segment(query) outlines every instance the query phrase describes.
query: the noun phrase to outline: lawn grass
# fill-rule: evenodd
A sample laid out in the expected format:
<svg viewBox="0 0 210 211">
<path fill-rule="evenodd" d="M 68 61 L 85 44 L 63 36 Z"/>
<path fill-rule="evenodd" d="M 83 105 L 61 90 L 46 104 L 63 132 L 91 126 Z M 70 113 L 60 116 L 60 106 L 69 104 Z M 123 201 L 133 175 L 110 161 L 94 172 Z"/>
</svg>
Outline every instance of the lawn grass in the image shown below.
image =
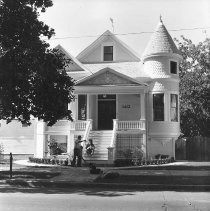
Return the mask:
<svg viewBox="0 0 210 211">
<path fill-rule="evenodd" d="M 104 179 L 100 177 L 97 178 L 96 182 L 113 183 L 119 183 L 124 184 L 122 183 L 131 184 L 158 184 L 177 185 L 210 185 L 210 180 L 209 176 L 189 176 L 165 175 L 121 175 L 117 178 L 109 179 Z"/>
</svg>

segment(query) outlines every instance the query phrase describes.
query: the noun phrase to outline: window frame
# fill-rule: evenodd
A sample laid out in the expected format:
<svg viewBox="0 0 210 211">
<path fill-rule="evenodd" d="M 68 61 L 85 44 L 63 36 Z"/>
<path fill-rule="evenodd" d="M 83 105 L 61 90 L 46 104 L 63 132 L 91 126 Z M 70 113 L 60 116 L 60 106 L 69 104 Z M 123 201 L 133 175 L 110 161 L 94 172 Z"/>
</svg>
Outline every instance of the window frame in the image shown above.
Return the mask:
<svg viewBox="0 0 210 211">
<path fill-rule="evenodd" d="M 116 61 L 115 60 L 115 56 L 116 54 L 115 50 L 116 52 L 115 42 L 108 41 L 101 44 L 101 62 L 107 63 L 112 62 Z M 104 47 L 107 46 L 112 46 L 113 48 L 113 60 L 111 61 L 104 61 Z"/>
<path fill-rule="evenodd" d="M 153 93 L 152 96 L 152 111 L 153 109 L 152 116 L 152 120 L 155 122 L 164 122 L 166 117 L 165 116 L 165 105 L 166 107 L 165 102 L 165 93 L 159 92 L 157 93 Z M 154 99 L 154 95 L 163 95 L 163 108 L 161 109 L 163 109 L 162 113 L 163 115 L 163 119 L 158 119 L 160 120 L 156 119 L 155 118 L 156 115 L 155 114 Z"/>
<path fill-rule="evenodd" d="M 177 75 L 178 75 L 178 62 L 174 60 L 169 60 L 169 66 L 170 74 Z M 175 63 L 176 63 L 176 73 L 172 72 L 172 65 L 170 64 Z"/>
<path fill-rule="evenodd" d="M 114 46 L 112 45 L 107 45 L 103 46 L 103 61 L 106 62 L 112 62 L 114 59 Z M 106 52 L 105 54 L 105 48 L 111 48 L 112 50 L 112 52 Z M 112 60 L 105 60 L 105 57 L 108 56 L 108 59 L 111 54 Z"/>
<path fill-rule="evenodd" d="M 178 98 L 179 100 L 179 95 L 176 93 L 170 93 L 170 121 L 173 122 L 179 122 L 179 101 Z M 176 106 L 177 107 L 172 107 L 172 99 L 172 95 L 176 96 Z M 172 108 L 174 109 L 175 108 L 176 114 L 176 119 L 174 120 L 172 120 Z"/>
<path fill-rule="evenodd" d="M 87 119 L 87 95 L 85 94 L 79 94 L 78 96 L 77 111 L 77 119 L 79 120 L 86 121 Z M 84 106 L 85 110 L 85 118 L 82 118 L 82 114 L 80 112 L 80 102 L 79 101 L 81 100 L 79 100 L 81 96 L 84 96 L 84 101 L 85 103 L 81 105 L 85 105 Z M 81 107 L 82 110 L 82 106 Z"/>
</svg>

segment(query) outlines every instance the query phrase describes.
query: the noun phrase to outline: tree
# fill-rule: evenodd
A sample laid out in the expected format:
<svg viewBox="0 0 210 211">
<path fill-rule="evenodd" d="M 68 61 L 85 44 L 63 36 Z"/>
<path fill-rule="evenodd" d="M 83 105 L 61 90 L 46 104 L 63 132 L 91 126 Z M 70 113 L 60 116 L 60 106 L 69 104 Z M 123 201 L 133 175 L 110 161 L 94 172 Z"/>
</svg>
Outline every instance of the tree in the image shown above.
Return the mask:
<svg viewBox="0 0 210 211">
<path fill-rule="evenodd" d="M 50 49 L 48 43 L 43 38 L 51 38 L 55 33 L 55 31 L 38 19 L 41 12 L 45 12 L 46 8 L 50 7 L 53 5 L 51 0 L 0 0 L 0 92 L 1 106 L 0 119 L 5 119 L 9 122 L 16 119 L 25 124 L 30 124 L 30 119 L 33 117 L 44 120 L 49 125 L 53 125 L 58 119 L 65 118 L 72 120 L 71 113 L 65 106 L 73 100 L 73 89 L 74 81 L 66 74 L 66 68 L 69 62 L 61 53 L 54 49 Z"/>
<path fill-rule="evenodd" d="M 199 136 L 210 137 L 210 39 L 206 39 L 205 41 L 200 43 L 196 45 L 192 43 L 192 41 L 182 36 L 182 40 L 180 41 L 176 40 L 179 49 L 183 57 L 183 59 L 180 65 L 180 117 L 181 129 L 182 133 L 186 136 Z"/>
</svg>

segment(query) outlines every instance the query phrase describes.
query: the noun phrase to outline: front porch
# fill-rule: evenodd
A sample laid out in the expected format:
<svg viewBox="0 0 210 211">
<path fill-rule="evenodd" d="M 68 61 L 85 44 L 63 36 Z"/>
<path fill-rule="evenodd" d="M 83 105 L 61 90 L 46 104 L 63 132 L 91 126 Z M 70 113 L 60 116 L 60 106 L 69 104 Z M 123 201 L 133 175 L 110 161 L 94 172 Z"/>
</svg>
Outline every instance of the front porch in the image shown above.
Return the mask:
<svg viewBox="0 0 210 211">
<path fill-rule="evenodd" d="M 62 120 L 57 123 L 52 127 L 46 127 L 45 136 L 45 142 L 44 146 L 45 156 L 49 154 L 47 146 L 47 142 L 52 139 L 58 140 L 59 139 L 63 139 L 58 141 L 60 143 L 64 139 L 63 146 L 66 142 L 66 152 L 72 154 L 73 153 L 74 141 L 80 134 L 85 140 L 92 139 L 95 146 L 95 150 L 94 155 L 90 156 L 87 155 L 84 147 L 83 155 L 86 160 L 94 162 L 111 164 L 117 159 L 124 159 L 127 157 L 123 157 L 123 153 L 127 150 L 135 150 L 137 147 L 142 149 L 146 157 L 146 127 L 145 120 L 133 121 L 120 121 L 116 119 L 113 120 L 113 126 L 112 130 L 93 130 L 92 124 L 93 120 L 90 119 L 85 121 L 80 120 L 72 122 L 66 120 Z"/>
<path fill-rule="evenodd" d="M 145 96 L 144 89 L 139 89 L 132 87 L 125 92 L 121 93 L 120 94 L 118 89 L 112 90 L 112 93 L 106 94 L 101 91 L 104 89 L 98 90 L 97 94 L 91 92 L 90 88 L 85 90 L 90 92 L 86 94 L 80 94 L 77 92 L 75 103 L 71 108 L 75 110 L 75 114 L 74 118 L 76 119 L 71 125 L 71 134 L 75 134 L 74 138 L 72 137 L 73 141 L 77 135 L 82 135 L 84 140 L 92 139 L 96 147 L 96 154 L 90 158 L 86 157 L 86 159 L 95 160 L 105 160 L 111 164 L 116 159 L 123 159 L 122 153 L 128 149 L 133 150 L 137 147 L 142 149 L 146 158 L 146 131 L 145 108 Z"/>
<path fill-rule="evenodd" d="M 93 139 L 93 142 L 96 148 L 94 155 L 91 157 L 87 157 L 84 150 L 84 156 L 86 160 L 99 161 L 113 163 L 114 160 L 119 158 L 123 159 L 122 152 L 128 149 L 133 150 L 137 147 L 141 149 L 146 157 L 146 108 L 146 96 L 148 85 L 139 82 L 129 77 L 119 73 L 109 68 L 105 68 L 96 73 L 81 80 L 76 83 L 74 93 L 75 97 L 75 101 L 70 103 L 69 108 L 72 112 L 74 121 L 72 122 L 61 120 L 52 127 L 42 128 L 44 135 L 39 136 L 46 139 L 44 144 L 46 152 L 46 141 L 53 137 L 58 136 L 62 134 L 66 136 L 66 149 L 67 153 L 73 153 L 74 141 L 78 135 L 82 136 L 84 140 Z"/>
</svg>

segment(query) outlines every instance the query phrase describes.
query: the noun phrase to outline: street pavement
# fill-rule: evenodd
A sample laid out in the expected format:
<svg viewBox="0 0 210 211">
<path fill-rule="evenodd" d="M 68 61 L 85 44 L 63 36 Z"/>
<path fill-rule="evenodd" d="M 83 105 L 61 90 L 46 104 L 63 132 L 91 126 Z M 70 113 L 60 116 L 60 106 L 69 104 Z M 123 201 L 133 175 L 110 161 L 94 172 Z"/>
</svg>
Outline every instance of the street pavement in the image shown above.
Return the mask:
<svg viewBox="0 0 210 211">
<path fill-rule="evenodd" d="M 25 188 L 23 189 L 15 187 L 17 188 L 8 188 L 0 191 L 0 210 L 5 211 L 65 211 L 70 210 L 77 211 L 81 210 L 84 211 L 88 210 L 95 211 L 107 211 L 111 210 L 130 211 L 142 210 L 155 211 L 197 211 L 210 211 L 210 193 L 206 192 L 186 192 L 164 191 L 140 191 L 132 189 L 103 188 L 81 188 L 59 189 L 36 189 Z"/>
</svg>

